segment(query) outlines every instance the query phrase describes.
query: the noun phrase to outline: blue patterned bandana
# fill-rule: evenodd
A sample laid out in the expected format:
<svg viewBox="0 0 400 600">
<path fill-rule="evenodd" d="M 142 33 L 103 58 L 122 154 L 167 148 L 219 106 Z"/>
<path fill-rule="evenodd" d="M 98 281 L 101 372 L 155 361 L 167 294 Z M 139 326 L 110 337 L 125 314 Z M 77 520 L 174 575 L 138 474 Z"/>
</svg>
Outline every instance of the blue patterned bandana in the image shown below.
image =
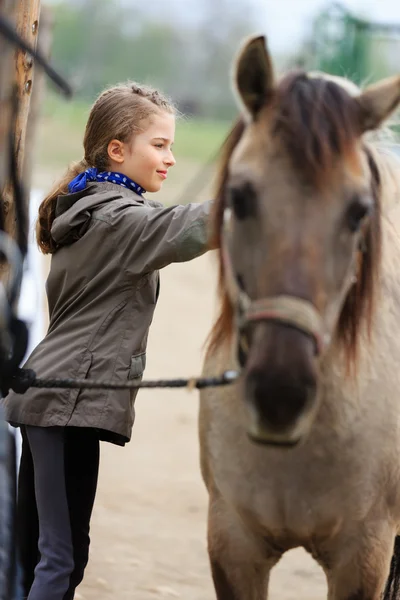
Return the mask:
<svg viewBox="0 0 400 600">
<path fill-rule="evenodd" d="M 70 182 L 68 186 L 68 191 L 72 193 L 84 190 L 89 182 L 95 181 L 100 182 L 110 182 L 132 190 L 138 194 L 141 195 L 147 191 L 125 175 L 117 172 L 100 172 L 95 168 L 89 168 L 82 173 L 81 173 Z"/>
</svg>

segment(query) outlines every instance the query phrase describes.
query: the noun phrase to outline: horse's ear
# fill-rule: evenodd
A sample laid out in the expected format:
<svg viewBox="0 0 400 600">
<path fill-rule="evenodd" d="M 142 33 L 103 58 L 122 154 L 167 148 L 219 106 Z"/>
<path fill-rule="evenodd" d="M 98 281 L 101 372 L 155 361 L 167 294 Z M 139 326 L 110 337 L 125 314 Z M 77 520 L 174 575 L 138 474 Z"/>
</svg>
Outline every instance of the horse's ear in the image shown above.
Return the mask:
<svg viewBox="0 0 400 600">
<path fill-rule="evenodd" d="M 247 39 L 239 51 L 234 68 L 234 79 L 237 92 L 247 112 L 251 118 L 255 118 L 260 109 L 270 101 L 274 93 L 274 76 L 272 64 L 270 56 L 266 46 L 266 40 L 265 36 L 257 36 Z"/>
<path fill-rule="evenodd" d="M 361 129 L 363 133 L 367 131 L 377 129 L 396 109 L 400 104 L 400 76 L 395 76 L 383 80 L 366 88 L 364 92 L 357 99 L 360 106 Z"/>
</svg>

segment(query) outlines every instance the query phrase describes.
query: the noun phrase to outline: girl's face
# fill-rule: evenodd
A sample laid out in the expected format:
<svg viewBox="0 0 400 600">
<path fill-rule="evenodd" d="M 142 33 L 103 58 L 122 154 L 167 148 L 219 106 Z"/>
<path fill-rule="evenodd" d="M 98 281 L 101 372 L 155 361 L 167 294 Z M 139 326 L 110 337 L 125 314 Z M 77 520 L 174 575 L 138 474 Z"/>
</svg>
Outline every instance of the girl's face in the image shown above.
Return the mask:
<svg viewBox="0 0 400 600">
<path fill-rule="evenodd" d="M 108 149 L 111 162 L 110 168 L 126 175 L 148 192 L 155 192 L 159 191 L 168 174 L 168 169 L 176 164 L 172 151 L 172 146 L 174 142 L 175 130 L 175 116 L 166 112 L 161 112 L 152 115 L 148 121 L 146 127 L 142 132 L 134 134 L 132 140 L 128 143 L 122 143 L 116 140 L 111 141 Z"/>
</svg>

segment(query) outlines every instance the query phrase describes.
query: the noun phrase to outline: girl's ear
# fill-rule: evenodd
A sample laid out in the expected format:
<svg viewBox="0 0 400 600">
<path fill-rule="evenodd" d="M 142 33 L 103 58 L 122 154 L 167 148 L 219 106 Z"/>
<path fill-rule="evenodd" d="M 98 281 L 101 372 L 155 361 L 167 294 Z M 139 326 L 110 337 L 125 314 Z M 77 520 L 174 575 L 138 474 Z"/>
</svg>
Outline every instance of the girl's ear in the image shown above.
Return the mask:
<svg viewBox="0 0 400 600">
<path fill-rule="evenodd" d="M 110 159 L 111 160 L 120 164 L 124 162 L 125 156 L 125 151 L 123 142 L 116 139 L 114 139 L 109 142 L 107 149 L 107 152 Z"/>
</svg>

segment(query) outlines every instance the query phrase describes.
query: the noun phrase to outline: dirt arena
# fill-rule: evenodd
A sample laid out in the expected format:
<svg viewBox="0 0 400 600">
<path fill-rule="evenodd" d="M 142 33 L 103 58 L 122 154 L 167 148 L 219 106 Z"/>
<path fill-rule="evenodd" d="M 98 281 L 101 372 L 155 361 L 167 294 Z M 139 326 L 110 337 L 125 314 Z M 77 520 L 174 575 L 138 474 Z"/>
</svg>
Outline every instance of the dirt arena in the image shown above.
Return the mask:
<svg viewBox="0 0 400 600">
<path fill-rule="evenodd" d="M 181 598 L 187 600 L 215 600 L 209 569 L 206 547 L 206 493 L 201 479 L 198 462 L 197 422 L 198 392 L 166 390 L 142 390 L 137 398 L 137 413 L 132 442 L 122 449 L 103 443 L 99 489 L 92 522 L 91 558 L 84 583 L 79 588 L 75 600 L 152 600 L 164 598 Z M 215 306 L 215 257 L 209 255 L 182 265 L 172 265 L 162 272 L 160 299 L 151 331 L 146 378 L 196 375 L 200 373 L 203 342 L 213 318 Z M 322 571 L 301 549 L 287 554 L 273 571 L 270 598 L 274 600 L 316 600 L 326 597 L 326 585 Z"/>
</svg>

